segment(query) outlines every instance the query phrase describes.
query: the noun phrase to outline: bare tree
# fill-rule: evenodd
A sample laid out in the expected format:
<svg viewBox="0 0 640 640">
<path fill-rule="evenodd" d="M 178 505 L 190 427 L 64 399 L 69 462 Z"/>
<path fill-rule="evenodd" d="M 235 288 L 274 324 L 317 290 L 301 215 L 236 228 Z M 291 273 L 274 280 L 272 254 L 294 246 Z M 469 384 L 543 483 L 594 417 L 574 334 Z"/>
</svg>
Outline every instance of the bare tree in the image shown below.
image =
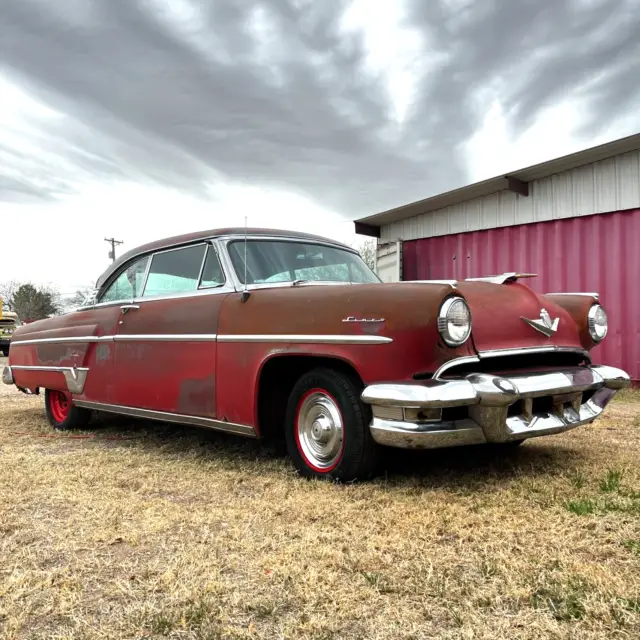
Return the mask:
<svg viewBox="0 0 640 640">
<path fill-rule="evenodd" d="M 0 300 L 2 301 L 2 305 L 4 309 L 10 311 L 14 311 L 13 306 L 12 300 L 15 293 L 20 286 L 20 284 L 18 281 L 10 280 L 12 281 L 0 282 Z"/>
<path fill-rule="evenodd" d="M 62 303 L 62 307 L 65 312 L 69 312 L 88 304 L 92 301 L 95 294 L 95 289 L 92 285 L 87 285 L 76 290 L 75 294 L 65 299 Z"/>
<path fill-rule="evenodd" d="M 355 247 L 358 251 L 361 257 L 370 269 L 375 270 L 376 246 L 376 240 L 366 240 L 361 243 L 359 247 Z"/>
</svg>

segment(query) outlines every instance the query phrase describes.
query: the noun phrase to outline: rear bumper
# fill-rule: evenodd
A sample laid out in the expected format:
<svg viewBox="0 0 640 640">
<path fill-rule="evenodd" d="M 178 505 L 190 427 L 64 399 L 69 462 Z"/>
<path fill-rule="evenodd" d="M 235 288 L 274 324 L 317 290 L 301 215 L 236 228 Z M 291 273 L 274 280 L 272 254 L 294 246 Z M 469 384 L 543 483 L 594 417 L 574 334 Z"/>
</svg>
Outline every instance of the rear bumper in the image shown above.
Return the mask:
<svg viewBox="0 0 640 640">
<path fill-rule="evenodd" d="M 374 439 L 380 444 L 393 447 L 423 449 L 475 444 L 506 442 L 559 433 L 592 422 L 598 417 L 617 391 L 629 386 L 630 378 L 623 370 L 607 366 L 581 366 L 545 373 L 508 377 L 502 377 L 489 374 L 470 374 L 465 378 L 453 380 L 429 380 L 423 383 L 387 384 L 375 384 L 365 388 L 361 399 L 372 406 L 373 420 L 370 428 Z"/>
</svg>

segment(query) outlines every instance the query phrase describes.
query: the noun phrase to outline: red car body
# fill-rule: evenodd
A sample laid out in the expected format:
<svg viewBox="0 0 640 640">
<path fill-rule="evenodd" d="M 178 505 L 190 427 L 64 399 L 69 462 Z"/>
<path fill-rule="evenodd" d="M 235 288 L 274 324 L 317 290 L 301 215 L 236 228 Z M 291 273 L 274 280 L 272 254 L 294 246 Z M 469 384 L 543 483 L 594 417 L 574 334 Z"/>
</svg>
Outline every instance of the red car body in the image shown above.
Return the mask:
<svg viewBox="0 0 640 640">
<path fill-rule="evenodd" d="M 590 364 L 589 350 L 606 335 L 606 321 L 595 294 L 536 295 L 516 273 L 473 281 L 381 283 L 348 246 L 311 235 L 256 229 L 221 229 L 175 237 L 144 245 L 122 256 L 98 280 L 95 299 L 75 312 L 25 325 L 15 331 L 4 381 L 32 394 L 46 389 L 47 414 L 54 427 L 82 426 L 94 410 L 202 426 L 254 437 L 286 437 L 294 463 L 302 473 L 349 479 L 372 473 L 382 446 L 429 448 L 459 444 L 518 443 L 527 438 L 560 432 L 592 421 L 629 378 L 622 370 Z M 443 315 L 447 306 L 460 299 L 452 316 Z M 460 344 L 451 337 L 462 331 Z M 297 273 L 314 276 L 303 281 Z"/>
</svg>

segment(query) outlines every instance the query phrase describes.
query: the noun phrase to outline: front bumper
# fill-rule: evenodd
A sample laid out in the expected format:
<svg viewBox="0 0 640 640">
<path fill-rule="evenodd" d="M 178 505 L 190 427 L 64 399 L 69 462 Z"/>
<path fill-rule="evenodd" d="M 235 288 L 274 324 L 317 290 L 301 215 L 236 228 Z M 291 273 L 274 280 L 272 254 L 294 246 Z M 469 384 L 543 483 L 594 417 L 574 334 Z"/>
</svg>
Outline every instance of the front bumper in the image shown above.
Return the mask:
<svg viewBox="0 0 640 640">
<path fill-rule="evenodd" d="M 370 429 L 375 441 L 383 445 L 403 448 L 422 449 L 466 445 L 515 441 L 562 432 L 592 422 L 598 417 L 617 391 L 629 386 L 630 378 L 623 370 L 607 366 L 581 366 L 551 372 L 505 377 L 482 373 L 472 374 L 460 379 L 450 380 L 428 380 L 423 383 L 375 384 L 365 388 L 361 399 L 372 406 L 373 419 Z"/>
</svg>

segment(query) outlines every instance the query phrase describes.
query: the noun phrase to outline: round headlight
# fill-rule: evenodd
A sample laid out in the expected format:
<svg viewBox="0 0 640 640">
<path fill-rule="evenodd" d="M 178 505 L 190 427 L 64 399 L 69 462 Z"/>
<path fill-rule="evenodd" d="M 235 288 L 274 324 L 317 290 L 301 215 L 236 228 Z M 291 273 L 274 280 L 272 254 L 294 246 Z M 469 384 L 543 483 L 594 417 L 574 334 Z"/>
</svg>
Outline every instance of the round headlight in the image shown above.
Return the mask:
<svg viewBox="0 0 640 640">
<path fill-rule="evenodd" d="M 591 338 L 597 343 L 603 340 L 607 334 L 608 328 L 608 324 L 606 312 L 602 306 L 598 304 L 593 304 L 589 310 L 588 315 L 588 325 Z"/>
<path fill-rule="evenodd" d="M 438 329 L 440 334 L 447 345 L 452 346 L 460 346 L 469 338 L 471 331 L 471 314 L 468 306 L 464 299 L 457 297 L 450 297 L 443 303 L 438 316 Z"/>
</svg>

